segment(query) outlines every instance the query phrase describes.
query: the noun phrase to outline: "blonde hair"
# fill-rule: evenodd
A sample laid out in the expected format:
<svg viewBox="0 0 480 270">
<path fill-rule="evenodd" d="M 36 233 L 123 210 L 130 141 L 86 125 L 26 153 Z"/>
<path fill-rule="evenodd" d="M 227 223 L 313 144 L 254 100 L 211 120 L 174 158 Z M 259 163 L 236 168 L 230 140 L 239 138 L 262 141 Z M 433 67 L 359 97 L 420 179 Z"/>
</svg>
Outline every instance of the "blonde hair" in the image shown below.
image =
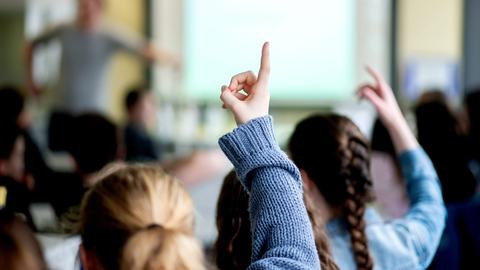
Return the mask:
<svg viewBox="0 0 480 270">
<path fill-rule="evenodd" d="M 200 245 L 193 235 L 194 213 L 193 201 L 179 181 L 164 172 L 159 167 L 142 165 L 120 165 L 116 164 L 104 170 L 99 180 L 86 195 L 82 203 L 79 229 L 81 234 L 84 247 L 93 253 L 100 263 L 107 269 L 205 269 L 202 250 Z"/>
</svg>

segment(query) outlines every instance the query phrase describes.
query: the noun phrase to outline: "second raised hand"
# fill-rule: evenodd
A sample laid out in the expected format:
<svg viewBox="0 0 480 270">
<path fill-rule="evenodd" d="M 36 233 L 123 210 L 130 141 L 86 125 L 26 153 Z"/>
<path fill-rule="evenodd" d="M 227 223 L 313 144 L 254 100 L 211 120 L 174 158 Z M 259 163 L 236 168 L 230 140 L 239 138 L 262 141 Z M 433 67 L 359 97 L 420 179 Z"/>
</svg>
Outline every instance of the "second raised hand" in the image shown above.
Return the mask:
<svg viewBox="0 0 480 270">
<path fill-rule="evenodd" d="M 391 88 L 386 82 L 384 78 L 376 71 L 370 67 L 367 67 L 367 72 L 375 79 L 375 84 L 368 84 L 360 86 L 358 90 L 358 95 L 362 98 L 364 98 L 371 102 L 376 109 L 380 118 L 389 131 L 391 137 L 398 155 L 399 154 L 405 151 L 418 147 L 418 143 L 415 137 L 411 131 L 401 111 Z"/>
<path fill-rule="evenodd" d="M 220 97 L 224 107 L 232 111 L 233 114 L 238 125 L 243 124 L 253 119 L 264 116 L 269 115 L 269 106 L 270 96 L 268 87 L 269 83 L 270 68 L 269 49 L 269 43 L 267 42 L 263 44 L 260 68 L 257 78 L 252 71 L 243 72 L 233 76 L 228 86 L 222 86 L 222 92 Z"/>
</svg>

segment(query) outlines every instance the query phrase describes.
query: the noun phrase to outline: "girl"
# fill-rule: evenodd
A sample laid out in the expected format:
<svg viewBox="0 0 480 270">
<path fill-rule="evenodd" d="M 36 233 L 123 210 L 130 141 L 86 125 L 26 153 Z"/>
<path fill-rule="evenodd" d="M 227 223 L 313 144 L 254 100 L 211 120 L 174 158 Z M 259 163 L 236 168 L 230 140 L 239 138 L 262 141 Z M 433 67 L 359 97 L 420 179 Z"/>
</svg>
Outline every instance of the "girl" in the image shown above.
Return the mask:
<svg viewBox="0 0 480 270">
<path fill-rule="evenodd" d="M 326 227 L 335 260 L 341 269 L 425 269 L 429 264 L 436 250 L 444 227 L 446 214 L 436 173 L 428 157 L 418 144 L 399 108 L 391 89 L 378 73 L 369 68 L 369 72 L 375 78 L 376 84 L 361 86 L 358 91 L 360 97 L 368 99 L 375 107 L 380 118 L 390 133 L 406 183 L 411 206 L 406 216 L 385 224 L 373 209 L 367 209 L 367 203 L 371 201 L 372 185 L 370 174 L 370 150 L 366 139 L 355 125 L 347 118 L 335 115 L 309 117 L 298 124 L 290 139 L 289 148 L 293 161 L 300 168 L 304 184 L 306 197 L 311 201 L 314 208 L 312 212 L 317 213 L 327 222 Z"/>
</svg>

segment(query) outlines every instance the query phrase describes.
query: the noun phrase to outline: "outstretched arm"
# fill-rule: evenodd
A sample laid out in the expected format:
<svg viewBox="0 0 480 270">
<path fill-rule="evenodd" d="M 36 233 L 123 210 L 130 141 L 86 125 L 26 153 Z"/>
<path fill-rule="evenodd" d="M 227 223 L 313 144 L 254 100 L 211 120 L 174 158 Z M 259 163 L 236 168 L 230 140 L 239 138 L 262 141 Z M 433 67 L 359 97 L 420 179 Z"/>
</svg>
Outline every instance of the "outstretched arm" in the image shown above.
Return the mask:
<svg viewBox="0 0 480 270">
<path fill-rule="evenodd" d="M 358 94 L 372 103 L 376 109 L 380 118 L 388 130 L 398 154 L 402 171 L 406 180 L 408 196 L 411 202 L 411 208 L 404 218 L 395 221 L 391 224 L 406 246 L 413 248 L 412 252 L 417 256 L 421 265 L 425 268 L 430 264 L 437 248 L 445 225 L 446 213 L 437 174 L 429 158 L 419 145 L 401 112 L 391 89 L 379 73 L 369 67 L 367 71 L 375 78 L 375 84 L 364 85 L 359 88 Z"/>
<path fill-rule="evenodd" d="M 268 114 L 269 102 L 268 82 L 270 69 L 269 62 L 269 46 L 267 42 L 263 48 L 261 66 L 258 78 L 251 72 L 244 72 L 233 77 L 229 86 L 223 86 L 221 97 L 225 107 L 231 110 L 239 127 L 219 140 L 221 148 L 234 165 L 242 183 L 250 194 L 250 210 L 252 234 L 252 263 L 248 269 L 320 269 L 320 265 L 309 220 L 303 200 L 302 187 L 299 171 L 280 149 L 274 137 L 272 119 Z"/>
</svg>

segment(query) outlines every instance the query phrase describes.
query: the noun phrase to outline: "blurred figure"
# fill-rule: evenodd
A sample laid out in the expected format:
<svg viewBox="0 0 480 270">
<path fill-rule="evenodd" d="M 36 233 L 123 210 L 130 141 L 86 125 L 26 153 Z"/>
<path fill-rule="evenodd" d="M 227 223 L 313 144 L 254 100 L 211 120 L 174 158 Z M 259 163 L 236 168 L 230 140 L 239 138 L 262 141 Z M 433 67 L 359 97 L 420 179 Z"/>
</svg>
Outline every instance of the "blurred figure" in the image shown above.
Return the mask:
<svg viewBox="0 0 480 270">
<path fill-rule="evenodd" d="M 121 148 L 119 142 L 119 135 L 116 126 L 104 117 L 96 114 L 88 114 L 75 117 L 70 134 L 68 150 L 74 161 L 76 169 L 74 174 L 66 175 L 58 183 L 55 187 L 52 195 L 55 199 L 53 205 L 58 216 L 61 217 L 61 225 L 64 230 L 70 231 L 74 222 L 78 219 L 79 206 L 85 193 L 94 183 L 96 173 L 109 163 L 121 158 Z"/>
<path fill-rule="evenodd" d="M 51 170 L 47 165 L 39 148 L 31 135 L 29 130 L 31 125 L 31 117 L 28 111 L 25 107 L 25 99 L 21 92 L 17 87 L 11 86 L 0 87 L 0 125 L 19 129 L 23 137 L 25 148 L 25 173 L 33 176 L 29 183 L 25 183 L 29 188 L 33 190 L 35 199 L 37 201 L 44 201 L 48 200 L 48 188 L 51 182 L 53 172 Z"/>
<path fill-rule="evenodd" d="M 374 195 L 383 216 L 387 219 L 392 219 L 399 218 L 406 214 L 409 208 L 409 203 L 406 191 L 405 181 L 404 181 L 393 143 L 387 129 L 383 124 L 380 119 L 377 118 L 374 124 L 371 142 L 372 153 L 371 156 L 371 169 Z"/>
<path fill-rule="evenodd" d="M 1 209 L 0 214 L 0 265 L 2 269 L 15 270 L 22 270 L 26 269 L 31 270 L 46 270 L 48 269 L 39 244 L 33 233 L 32 233 L 27 225 L 19 218 Z"/>
<path fill-rule="evenodd" d="M 0 201 L 3 205 L 0 204 L 0 209 L 3 208 L 11 212 L 23 215 L 33 228 L 33 225 L 29 208 L 32 196 L 30 192 L 24 184 L 24 179 L 25 175 L 24 168 L 25 142 L 20 130 L 15 126 L 3 126 L 0 135 L 0 183 L 1 195 Z"/>
<path fill-rule="evenodd" d="M 141 162 L 150 161 L 157 161 L 161 158 L 159 146 L 154 141 L 148 132 L 149 128 L 155 125 L 156 109 L 153 92 L 144 87 L 135 87 L 127 93 L 125 100 L 125 107 L 127 114 L 127 124 L 124 133 L 126 156 L 127 161 Z"/>
<path fill-rule="evenodd" d="M 175 57 L 165 52 L 154 49 L 152 45 L 147 42 L 130 37 L 108 26 L 103 20 L 105 1 L 101 0 L 78 0 L 78 11 L 76 21 L 69 24 L 57 26 L 47 31 L 30 41 L 27 45 L 27 61 L 29 88 L 33 94 L 37 95 L 41 92 L 34 81 L 32 59 L 34 50 L 40 45 L 57 39 L 62 46 L 61 71 L 56 100 L 59 102 L 56 109 L 62 111 L 76 115 L 87 112 L 106 113 L 108 102 L 107 74 L 110 61 L 114 53 L 121 50 L 129 52 L 149 61 L 157 61 L 178 66 L 179 62 Z"/>
<path fill-rule="evenodd" d="M 438 92 L 424 94 L 420 99 L 420 101 L 415 110 L 418 135 L 419 142 L 430 157 L 435 167 L 442 185 L 443 196 L 446 203 L 463 202 L 472 198 L 476 190 L 476 181 L 468 166 L 469 161 L 466 136 L 464 135 L 458 120 L 448 105 L 444 96 Z"/>
<path fill-rule="evenodd" d="M 233 169 L 225 178 L 220 193 L 217 204 L 216 223 L 218 234 L 214 249 L 214 257 L 216 265 L 219 269 L 229 269 L 233 270 L 247 269 L 251 262 L 252 243 L 251 238 L 249 206 L 249 197 Z M 310 212 L 309 213 L 312 224 L 317 250 L 320 260 L 322 270 L 337 270 L 339 269 L 333 260 L 329 247 L 326 235 L 322 226 L 319 226 L 319 222 L 314 221 L 319 216 Z"/>
<path fill-rule="evenodd" d="M 467 122 L 467 126 L 469 141 L 470 156 L 472 160 L 471 164 L 471 168 L 477 179 L 477 183 L 480 182 L 480 88 L 466 95 L 464 102 L 466 113 Z"/>
</svg>

